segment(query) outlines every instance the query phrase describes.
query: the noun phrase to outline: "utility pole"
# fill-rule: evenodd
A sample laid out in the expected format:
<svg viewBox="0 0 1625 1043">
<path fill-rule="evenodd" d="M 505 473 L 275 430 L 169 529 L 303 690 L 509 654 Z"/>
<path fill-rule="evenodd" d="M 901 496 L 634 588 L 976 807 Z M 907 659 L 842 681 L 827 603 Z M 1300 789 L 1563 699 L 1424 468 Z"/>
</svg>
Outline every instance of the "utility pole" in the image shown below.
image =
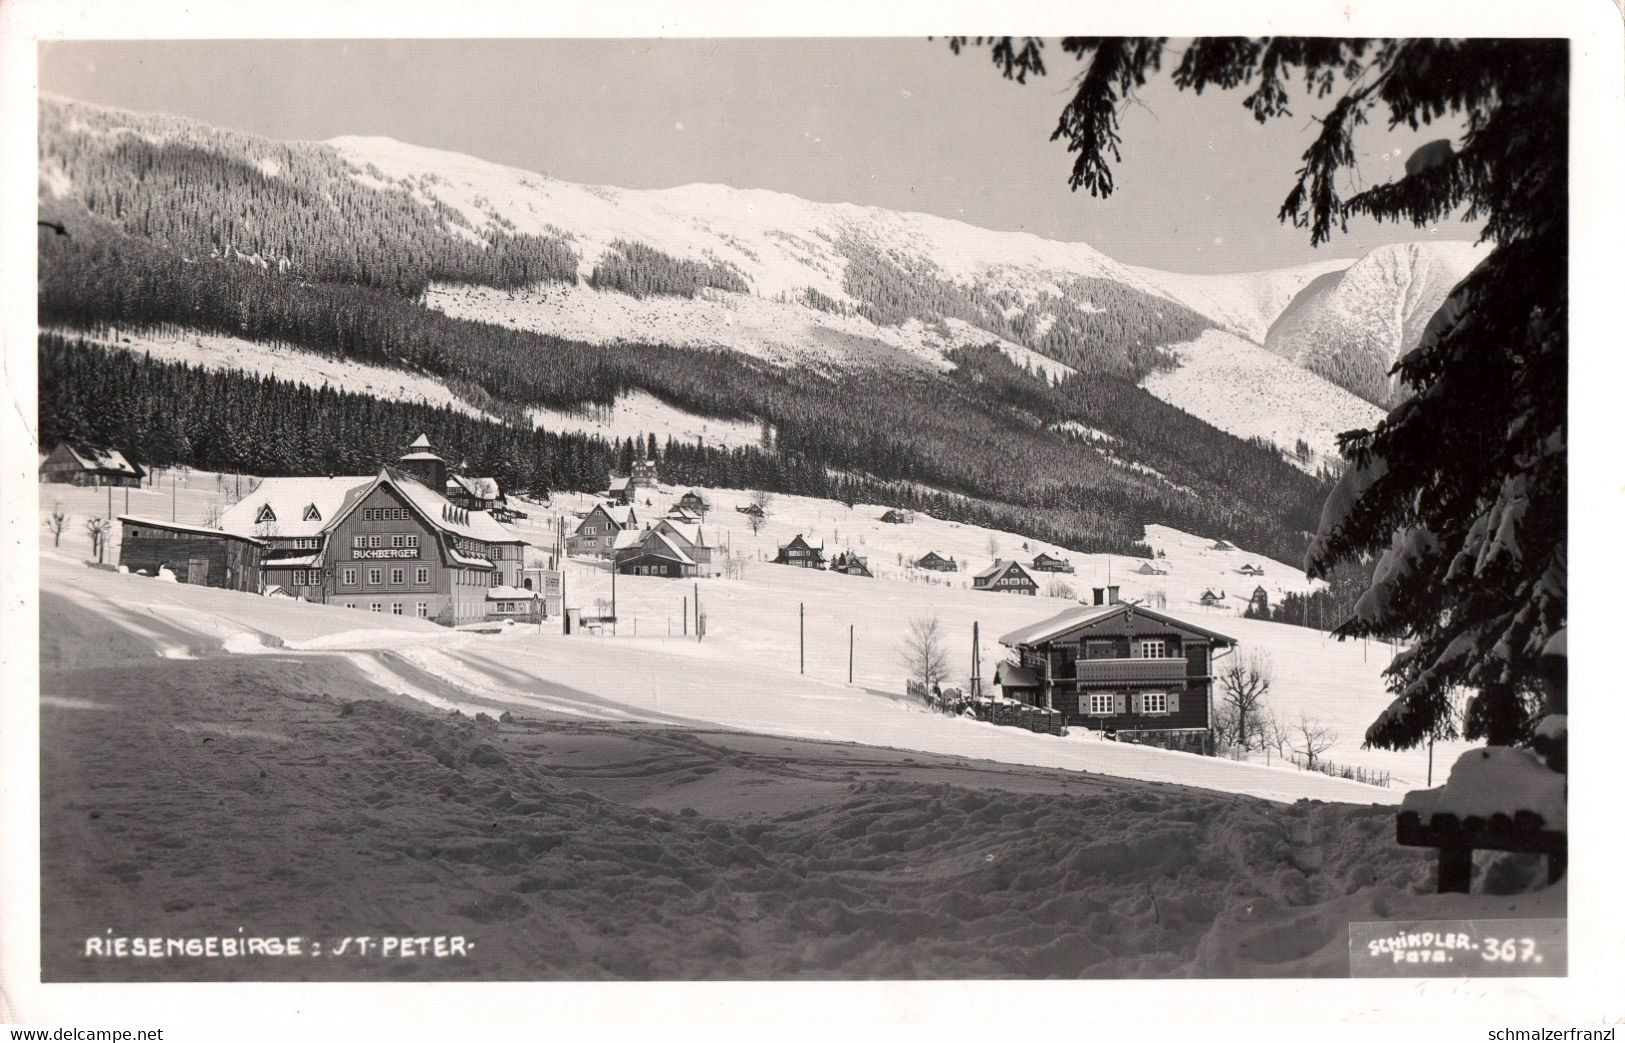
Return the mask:
<svg viewBox="0 0 1625 1043">
<path fill-rule="evenodd" d="M 855 624 L 849 626 L 849 670 L 848 683 L 850 686 L 853 682 L 854 672 L 855 646 Z"/>
<path fill-rule="evenodd" d="M 702 621 L 700 595 L 697 581 L 694 586 L 694 598 L 695 630 L 697 642 L 703 642 L 704 633 Z"/>
<path fill-rule="evenodd" d="M 172 523 L 176 521 L 176 470 L 171 468 L 172 507 L 171 518 Z"/>
<path fill-rule="evenodd" d="M 973 699 L 981 697 L 982 679 L 980 667 L 979 642 L 979 620 L 973 623 L 973 637 L 972 664 L 970 680 L 971 695 Z"/>
<path fill-rule="evenodd" d="M 804 675 L 805 671 L 805 611 L 804 602 L 799 604 L 799 640 L 798 638 L 800 657 L 800 673 Z"/>
</svg>

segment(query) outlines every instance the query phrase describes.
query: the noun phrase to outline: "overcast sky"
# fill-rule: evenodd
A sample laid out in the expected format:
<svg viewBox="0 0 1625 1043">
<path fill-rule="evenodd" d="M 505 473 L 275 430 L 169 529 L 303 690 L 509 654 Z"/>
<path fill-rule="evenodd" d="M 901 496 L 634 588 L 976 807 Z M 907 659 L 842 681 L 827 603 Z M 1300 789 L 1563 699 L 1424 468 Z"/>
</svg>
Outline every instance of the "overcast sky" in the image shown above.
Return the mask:
<svg viewBox="0 0 1625 1043">
<path fill-rule="evenodd" d="M 984 226 L 1088 243 L 1121 261 L 1177 271 L 1241 271 L 1298 264 L 1330 255 L 1353 257 L 1383 243 L 1428 238 L 1475 238 L 1477 230 L 1453 221 L 1431 230 L 1363 222 L 1317 251 L 1308 246 L 1308 234 L 1274 218 L 1326 102 L 1300 99 L 1291 116 L 1261 128 L 1240 104 L 1245 91 L 1182 94 L 1160 79 L 1123 118 L 1123 160 L 1115 169 L 1118 191 L 1106 201 L 1067 189 L 1072 156 L 1050 137 L 1078 66 L 1053 44 L 1046 51 L 1051 75 L 1022 86 L 1003 81 L 981 50 L 954 57 L 944 42 L 919 39 L 794 40 L 286 41 L 74 42 L 41 45 L 40 90 L 105 105 L 171 113 L 274 138 L 319 140 L 343 134 L 378 135 L 464 153 L 573 181 L 651 189 L 702 181 L 787 192 L 807 198 L 928 212 Z M 1388 132 L 1378 119 L 1362 140 L 1361 177 L 1370 184 L 1397 176 L 1410 149 L 1447 131 Z"/>
</svg>

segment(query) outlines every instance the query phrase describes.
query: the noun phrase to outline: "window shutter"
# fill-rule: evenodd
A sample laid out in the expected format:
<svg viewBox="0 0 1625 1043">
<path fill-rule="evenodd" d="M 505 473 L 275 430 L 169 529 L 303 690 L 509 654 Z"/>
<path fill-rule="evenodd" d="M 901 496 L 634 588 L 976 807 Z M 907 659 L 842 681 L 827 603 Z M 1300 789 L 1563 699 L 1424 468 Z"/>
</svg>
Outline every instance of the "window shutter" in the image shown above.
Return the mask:
<svg viewBox="0 0 1625 1043">
<path fill-rule="evenodd" d="M 1141 693 L 1136 692 L 1131 695 L 1132 703 L 1132 714 L 1139 715 L 1143 713 L 1143 702 Z"/>
<path fill-rule="evenodd" d="M 1167 709 L 1170 714 L 1179 713 L 1179 696 L 1177 691 L 1169 691 L 1167 698 Z"/>
<path fill-rule="evenodd" d="M 1115 693 L 1114 698 L 1114 713 L 1121 714 L 1126 712 L 1126 696 L 1122 693 Z"/>
</svg>

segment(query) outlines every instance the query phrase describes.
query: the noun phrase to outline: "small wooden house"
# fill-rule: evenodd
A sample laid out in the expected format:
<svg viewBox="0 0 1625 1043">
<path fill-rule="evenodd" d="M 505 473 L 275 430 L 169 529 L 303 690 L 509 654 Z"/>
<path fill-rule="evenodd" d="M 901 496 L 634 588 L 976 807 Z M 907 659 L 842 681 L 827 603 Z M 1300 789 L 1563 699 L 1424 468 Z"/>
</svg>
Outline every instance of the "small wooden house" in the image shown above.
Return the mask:
<svg viewBox="0 0 1625 1043">
<path fill-rule="evenodd" d="M 735 508 L 736 512 L 747 515 L 760 518 L 764 516 L 766 512 L 758 505 L 753 503 Z"/>
<path fill-rule="evenodd" d="M 849 551 L 843 551 L 835 556 L 830 565 L 830 570 L 848 575 L 872 578 L 873 574 L 869 569 L 867 563 L 868 559 L 860 557 Z"/>
<path fill-rule="evenodd" d="M 447 478 L 445 486 L 445 498 L 454 504 L 470 510 L 490 511 L 498 513 L 506 510 L 507 502 L 499 481 L 493 477 L 473 477 L 461 475 L 452 475 Z"/>
<path fill-rule="evenodd" d="M 1167 575 L 1167 570 L 1157 568 L 1157 567 L 1148 561 L 1141 564 L 1138 568 L 1134 570 L 1137 574 L 1150 576 L 1157 575 Z"/>
<path fill-rule="evenodd" d="M 1223 604 L 1225 595 L 1223 591 L 1216 593 L 1207 588 L 1199 598 L 1199 602 L 1206 607 L 1215 607 Z"/>
<path fill-rule="evenodd" d="M 119 450 L 81 445 L 74 445 L 64 442 L 58 444 L 40 465 L 40 482 L 86 486 L 139 487 L 145 476 L 145 470 L 130 461 Z"/>
<path fill-rule="evenodd" d="M 573 534 L 566 538 L 567 553 L 573 556 L 589 556 L 608 557 L 613 553 L 615 536 L 619 532 L 637 527 L 638 519 L 635 506 L 597 504 L 582 520 Z"/>
<path fill-rule="evenodd" d="M 889 509 L 881 516 L 879 520 L 885 523 L 892 524 L 905 524 L 910 523 L 912 519 L 908 512 L 895 508 Z"/>
<path fill-rule="evenodd" d="M 1251 563 L 1246 563 L 1237 570 L 1239 574 L 1253 577 L 1264 576 L 1264 569 Z"/>
<path fill-rule="evenodd" d="M 1209 550 L 1222 551 L 1227 551 L 1235 549 L 1234 546 L 1227 541 L 1222 539 L 1218 539 L 1210 546 Z"/>
<path fill-rule="evenodd" d="M 1050 554 L 1046 552 L 1041 552 L 1032 560 L 1032 568 L 1037 571 L 1067 573 L 1072 573 L 1074 569 L 1071 563 L 1065 559 Z"/>
<path fill-rule="evenodd" d="M 945 558 L 933 551 L 931 551 L 915 561 L 916 567 L 935 571 L 948 572 L 957 572 L 959 567 L 956 561 L 951 558 Z"/>
<path fill-rule="evenodd" d="M 1035 580 L 1019 562 L 1013 561 L 996 560 L 992 566 L 973 577 L 973 589 L 1036 596 L 1038 592 L 1038 586 Z"/>
<path fill-rule="evenodd" d="M 651 529 L 643 531 L 634 545 L 617 551 L 613 567 L 621 574 L 670 578 L 692 577 L 699 574 L 699 564 L 663 532 Z"/>
<path fill-rule="evenodd" d="M 697 491 L 689 490 L 677 502 L 676 507 L 702 518 L 709 510 L 709 504 Z"/>
<path fill-rule="evenodd" d="M 1250 598 L 1250 608 L 1256 614 L 1268 617 L 1270 610 L 1269 594 L 1261 585 L 1255 588 Z"/>
<path fill-rule="evenodd" d="M 826 565 L 822 547 L 814 548 L 805 539 L 803 535 L 798 534 L 786 545 L 780 547 L 777 556 L 772 559 L 773 563 L 805 568 L 823 569 Z"/>
</svg>

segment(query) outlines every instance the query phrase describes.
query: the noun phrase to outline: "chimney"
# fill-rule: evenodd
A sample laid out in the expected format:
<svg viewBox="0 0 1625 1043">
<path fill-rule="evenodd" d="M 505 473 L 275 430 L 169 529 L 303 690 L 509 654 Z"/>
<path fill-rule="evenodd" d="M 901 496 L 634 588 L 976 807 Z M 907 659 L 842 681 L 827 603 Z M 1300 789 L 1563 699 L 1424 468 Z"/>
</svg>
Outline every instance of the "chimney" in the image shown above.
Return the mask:
<svg viewBox="0 0 1625 1043">
<path fill-rule="evenodd" d="M 1100 587 L 1096 587 L 1091 590 L 1093 590 L 1093 604 L 1097 606 L 1105 604 L 1105 589 Z"/>
<path fill-rule="evenodd" d="M 1119 586 L 1114 585 L 1107 588 L 1108 594 L 1108 603 L 1114 605 L 1120 603 Z"/>
</svg>

